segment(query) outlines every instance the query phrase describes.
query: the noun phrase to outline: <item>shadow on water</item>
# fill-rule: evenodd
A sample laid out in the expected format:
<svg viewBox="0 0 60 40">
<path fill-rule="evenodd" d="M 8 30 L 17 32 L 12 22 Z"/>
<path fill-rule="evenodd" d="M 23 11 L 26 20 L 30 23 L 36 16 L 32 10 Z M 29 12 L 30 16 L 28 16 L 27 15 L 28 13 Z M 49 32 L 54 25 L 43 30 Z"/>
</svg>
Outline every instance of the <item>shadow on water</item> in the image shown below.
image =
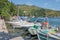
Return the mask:
<svg viewBox="0 0 60 40">
<path fill-rule="evenodd" d="M 6 33 L 2 32 L 0 32 L 0 40 L 9 40 L 10 39 L 10 35 Z"/>
<path fill-rule="evenodd" d="M 16 37 L 22 36 L 23 37 L 24 35 L 24 40 L 38 40 L 36 35 L 34 36 L 30 35 L 27 31 L 26 29 L 25 31 L 21 31 L 12 33 L 11 34 L 2 32 L 0 32 L 0 40 L 9 40 Z M 53 39 L 48 39 L 51 40 Z M 55 40 L 55 39 L 54 38 L 54 40 Z"/>
<path fill-rule="evenodd" d="M 16 37 L 22 36 L 24 39 L 25 40 L 30 40 L 31 37 L 30 36 L 27 31 L 28 30 L 23 29 L 25 30 L 21 30 L 17 32 L 10 33 L 0 32 L 0 40 L 9 40 Z"/>
<path fill-rule="evenodd" d="M 7 40 L 17 37 L 21 36 L 22 33 L 19 32 L 10 34 L 2 32 L 0 32 L 0 40 Z"/>
</svg>

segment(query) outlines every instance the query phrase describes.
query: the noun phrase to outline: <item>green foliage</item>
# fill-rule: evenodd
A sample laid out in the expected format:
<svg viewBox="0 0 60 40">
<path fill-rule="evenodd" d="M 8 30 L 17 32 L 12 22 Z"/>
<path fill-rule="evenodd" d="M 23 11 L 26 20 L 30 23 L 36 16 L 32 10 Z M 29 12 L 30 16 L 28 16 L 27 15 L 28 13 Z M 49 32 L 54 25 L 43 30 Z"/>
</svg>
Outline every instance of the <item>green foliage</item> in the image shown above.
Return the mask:
<svg viewBox="0 0 60 40">
<path fill-rule="evenodd" d="M 5 20 L 9 20 L 10 17 L 15 15 L 24 16 L 31 16 L 42 17 L 49 16 L 47 17 L 55 16 L 58 17 L 56 16 L 60 16 L 60 11 L 51 10 L 49 9 L 45 9 L 35 6 L 34 5 L 30 6 L 23 4 L 25 5 L 15 5 L 11 2 L 10 2 L 7 0 L 0 0 L 0 16 L 2 16 Z M 18 13 L 19 13 L 19 14 L 18 15 Z"/>
<path fill-rule="evenodd" d="M 11 3 L 7 0 L 0 0 L 0 16 L 2 16 L 5 20 L 9 20 L 10 17 L 16 14 L 16 9 L 15 11 L 16 8 L 13 3 Z"/>
<path fill-rule="evenodd" d="M 19 14 L 20 12 L 20 16 L 31 16 L 42 17 L 49 16 L 47 17 L 52 17 L 56 16 L 56 17 L 60 16 L 60 11 L 53 10 L 40 8 L 41 7 L 33 6 L 34 5 L 30 6 L 24 4 L 22 5 L 15 5 L 20 7 L 17 7 L 20 9 Z M 24 11 L 25 11 L 25 12 L 24 13 Z"/>
</svg>

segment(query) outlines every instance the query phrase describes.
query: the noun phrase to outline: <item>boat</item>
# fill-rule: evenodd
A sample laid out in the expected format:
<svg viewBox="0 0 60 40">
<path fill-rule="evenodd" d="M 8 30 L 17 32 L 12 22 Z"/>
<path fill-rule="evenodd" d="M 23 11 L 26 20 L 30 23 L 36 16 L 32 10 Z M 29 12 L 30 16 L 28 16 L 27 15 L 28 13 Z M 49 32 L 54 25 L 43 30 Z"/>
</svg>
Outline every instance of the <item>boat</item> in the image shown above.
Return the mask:
<svg viewBox="0 0 60 40">
<path fill-rule="evenodd" d="M 57 30 L 53 28 L 53 27 L 49 28 L 49 25 L 48 25 L 50 23 L 44 22 L 45 28 L 43 28 L 41 29 L 41 26 L 39 28 L 38 25 L 35 24 L 34 26 L 28 29 L 29 32 L 31 35 L 37 35 L 38 36 L 38 40 L 42 39 L 42 40 L 60 40 L 60 36 L 59 35 L 57 35 L 58 33 L 55 30 Z M 45 29 L 46 28 L 46 29 Z"/>
<path fill-rule="evenodd" d="M 15 20 L 12 20 L 6 23 L 12 24 L 10 25 L 13 25 L 14 28 L 18 28 L 27 27 L 31 27 L 35 24 L 33 22 L 29 22 L 26 20 L 19 19 L 21 20 L 17 19 L 13 19 Z M 40 23 L 35 23 L 38 25 L 40 25 Z"/>
<path fill-rule="evenodd" d="M 36 30 L 36 29 L 32 27 L 29 29 L 29 33 L 32 35 L 37 35 L 38 32 L 39 37 L 44 40 L 47 40 L 47 36 L 49 40 L 60 40 L 60 36 L 58 35 L 57 34 L 54 29 L 44 29 L 46 30 L 39 28 Z M 36 33 L 36 31 L 37 31 L 37 32 Z"/>
<path fill-rule="evenodd" d="M 45 33 L 41 31 L 38 33 L 38 34 L 40 38 L 40 39 L 47 40 L 60 40 L 60 36 L 59 38 L 58 35 L 47 33 L 49 32 Z"/>
</svg>

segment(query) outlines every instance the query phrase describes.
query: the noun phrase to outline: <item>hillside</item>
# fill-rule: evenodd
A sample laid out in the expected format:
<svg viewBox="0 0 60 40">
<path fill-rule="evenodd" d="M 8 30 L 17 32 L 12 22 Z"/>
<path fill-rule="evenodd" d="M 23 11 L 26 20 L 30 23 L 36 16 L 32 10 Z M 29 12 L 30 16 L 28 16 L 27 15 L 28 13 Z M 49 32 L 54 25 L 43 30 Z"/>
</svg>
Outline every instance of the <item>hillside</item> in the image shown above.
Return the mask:
<svg viewBox="0 0 60 40">
<path fill-rule="evenodd" d="M 46 9 L 32 5 L 33 6 L 25 5 L 17 5 L 17 6 L 19 10 L 20 16 L 24 16 L 22 15 L 27 16 L 60 16 L 60 11 L 53 10 L 47 9 Z"/>
<path fill-rule="evenodd" d="M 56 16 L 56 17 L 60 16 L 60 11 L 52 10 L 39 7 L 38 7 L 34 5 L 28 5 L 22 4 L 16 5 L 12 2 L 10 2 L 7 0 L 0 0 L 0 17 L 4 18 L 6 20 L 11 19 L 9 18 L 15 15 L 24 16 L 30 16 L 43 17 L 48 16 L 49 17 Z"/>
</svg>

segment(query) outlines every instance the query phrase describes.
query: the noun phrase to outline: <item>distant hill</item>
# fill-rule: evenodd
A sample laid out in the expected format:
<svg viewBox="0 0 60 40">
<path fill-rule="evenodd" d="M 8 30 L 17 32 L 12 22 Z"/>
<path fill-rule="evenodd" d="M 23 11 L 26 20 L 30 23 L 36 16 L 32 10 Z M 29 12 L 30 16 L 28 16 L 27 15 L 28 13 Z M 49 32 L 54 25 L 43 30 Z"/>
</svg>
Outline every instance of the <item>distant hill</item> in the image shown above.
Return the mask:
<svg viewBox="0 0 60 40">
<path fill-rule="evenodd" d="M 11 17 L 16 15 L 23 16 L 29 16 L 33 17 L 31 16 L 42 17 L 46 17 L 44 16 L 53 17 L 51 16 L 55 17 L 53 16 L 57 17 L 60 16 L 60 11 L 52 10 L 39 7 L 38 7 L 34 5 L 30 5 L 20 4 L 22 5 L 18 4 L 20 5 L 16 5 L 12 2 L 7 1 L 9 0 L 0 0 L 0 17 L 6 19 L 4 20 L 9 20 Z"/>
<path fill-rule="evenodd" d="M 27 5 L 23 4 L 25 5 L 17 5 L 18 9 L 17 10 L 19 9 L 20 16 L 38 16 L 36 17 L 40 16 L 44 17 L 45 16 L 51 17 L 52 16 L 60 16 L 60 11 L 47 9 L 39 7 L 32 5 L 31 6 Z"/>
</svg>

